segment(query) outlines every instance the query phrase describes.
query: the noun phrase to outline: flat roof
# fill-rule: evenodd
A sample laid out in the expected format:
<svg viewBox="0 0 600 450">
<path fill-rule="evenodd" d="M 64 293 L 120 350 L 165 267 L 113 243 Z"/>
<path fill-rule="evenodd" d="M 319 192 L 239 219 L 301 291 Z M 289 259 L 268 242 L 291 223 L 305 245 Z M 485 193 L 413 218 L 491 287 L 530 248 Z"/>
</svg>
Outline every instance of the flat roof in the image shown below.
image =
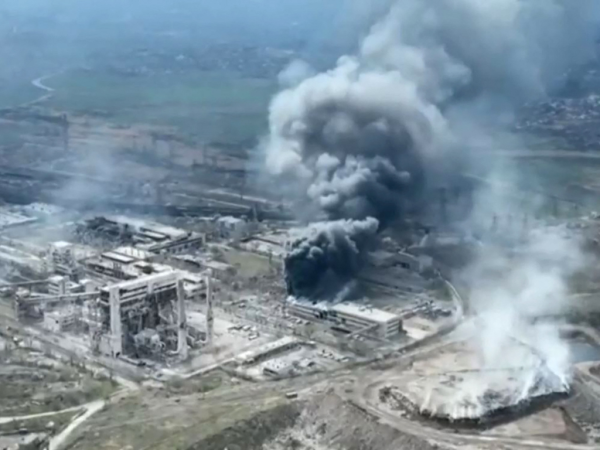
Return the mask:
<svg viewBox="0 0 600 450">
<path fill-rule="evenodd" d="M 211 261 L 213 260 L 209 261 L 200 261 L 201 265 L 207 268 L 213 269 L 221 271 L 225 271 L 229 269 L 233 268 L 233 266 L 229 264 L 217 261 Z"/>
<path fill-rule="evenodd" d="M 141 234 L 154 240 L 162 241 L 170 239 L 169 238 L 169 236 L 165 234 L 144 228 L 140 230 L 140 234 Z"/>
<path fill-rule="evenodd" d="M 61 282 L 67 278 L 64 277 L 59 275 L 55 275 L 53 276 L 52 276 L 47 279 L 49 283 L 50 282 L 57 282 L 55 283 Z"/>
<path fill-rule="evenodd" d="M 301 345 L 302 341 L 294 337 L 289 336 L 285 336 L 275 341 L 264 344 L 259 347 L 239 354 L 236 358 L 237 361 L 246 361 L 251 360 L 261 355 L 285 346 L 289 344 L 297 343 Z"/>
<path fill-rule="evenodd" d="M 248 241 L 241 243 L 240 247 L 248 251 L 261 253 L 268 254 L 270 253 L 274 256 L 283 256 L 285 253 L 285 249 L 279 244 L 264 240 L 258 239 L 252 239 Z"/>
<path fill-rule="evenodd" d="M 170 277 L 178 278 L 180 272 L 174 271 L 168 272 L 163 272 L 140 277 L 132 280 L 129 280 L 113 284 L 102 288 L 102 291 L 108 291 L 112 288 L 126 289 L 131 287 L 135 287 L 139 285 L 143 285 L 146 281 L 147 282 L 154 280 L 162 280 L 167 279 Z"/>
<path fill-rule="evenodd" d="M 232 224 L 245 223 L 245 220 L 231 216 L 225 216 L 218 219 L 217 218 L 217 222 L 222 223 Z"/>
<path fill-rule="evenodd" d="M 66 248 L 72 246 L 73 244 L 69 242 L 65 241 L 56 241 L 51 243 L 52 246 L 58 249 L 62 248 Z"/>
<path fill-rule="evenodd" d="M 110 252 L 106 252 L 101 255 L 104 258 L 109 259 L 122 263 L 127 264 L 131 263 L 135 261 L 135 258 L 112 251 L 108 251 Z"/>
<path fill-rule="evenodd" d="M 147 233 L 147 232 L 159 234 L 165 238 L 174 239 L 178 238 L 187 234 L 185 230 L 154 222 L 146 221 L 141 219 L 117 215 L 115 216 L 105 216 L 106 219 L 117 223 L 127 224 L 137 229 L 142 233 Z"/>
<path fill-rule="evenodd" d="M 374 308 L 356 303 L 351 303 L 346 302 L 342 303 L 339 303 L 329 308 L 330 310 L 349 315 L 360 317 L 377 322 L 384 323 L 399 319 L 398 315 L 379 309 Z"/>
<path fill-rule="evenodd" d="M 143 249 L 133 247 L 129 246 L 123 246 L 113 250 L 113 252 L 130 257 L 140 260 L 145 260 L 150 259 L 153 255 L 149 252 Z"/>
<path fill-rule="evenodd" d="M 314 304 L 312 302 L 296 299 L 292 297 L 288 299 L 288 302 L 293 305 L 297 305 L 309 308 L 316 311 L 331 311 L 356 317 L 362 318 L 379 323 L 386 323 L 401 318 L 396 314 L 392 313 L 366 305 L 352 302 L 345 302 L 336 304 L 332 304 L 328 302 L 321 302 Z"/>
</svg>

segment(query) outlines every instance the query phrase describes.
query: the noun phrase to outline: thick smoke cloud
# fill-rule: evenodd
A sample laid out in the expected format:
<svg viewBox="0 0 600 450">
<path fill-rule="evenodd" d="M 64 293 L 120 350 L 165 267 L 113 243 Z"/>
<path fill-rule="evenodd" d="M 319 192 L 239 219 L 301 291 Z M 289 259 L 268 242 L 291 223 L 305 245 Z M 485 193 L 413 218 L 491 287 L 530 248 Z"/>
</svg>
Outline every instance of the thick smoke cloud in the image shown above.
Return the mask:
<svg viewBox="0 0 600 450">
<path fill-rule="evenodd" d="M 306 230 L 292 243 L 290 251 L 285 259 L 286 280 L 289 292 L 300 297 L 310 297 L 323 279 L 329 272 L 342 282 L 350 280 L 358 273 L 364 262 L 362 254 L 376 235 L 379 224 L 375 219 L 369 218 L 361 221 L 343 220 L 324 223 L 316 223 Z"/>
<path fill-rule="evenodd" d="M 362 219 L 373 216 L 385 227 L 395 218 L 427 201 L 427 186 L 438 166 L 452 166 L 451 161 L 477 161 L 477 148 L 486 140 L 489 128 L 498 131 L 498 124 L 521 103 L 544 96 L 561 81 L 569 67 L 588 60 L 594 53 L 600 5 L 593 0 L 395 0 L 382 19 L 373 26 L 355 54 L 342 56 L 334 68 L 306 79 L 278 94 L 270 106 L 270 133 L 265 145 L 267 169 L 304 200 L 308 200 L 331 219 Z"/>
<path fill-rule="evenodd" d="M 600 8 L 593 1 L 535 0 L 434 0 L 402 0 L 395 2 L 386 16 L 373 27 L 355 55 L 341 57 L 335 68 L 310 78 L 276 96 L 270 107 L 270 134 L 266 147 L 267 167 L 271 174 L 293 177 L 302 191 L 332 218 L 375 216 L 384 222 L 420 199 L 427 170 L 434 162 L 454 157 L 457 148 L 468 146 L 467 124 L 481 122 L 481 114 L 490 110 L 481 105 L 494 105 L 496 115 L 501 108 L 543 95 L 573 64 L 586 60 L 594 51 L 596 11 Z"/>
</svg>

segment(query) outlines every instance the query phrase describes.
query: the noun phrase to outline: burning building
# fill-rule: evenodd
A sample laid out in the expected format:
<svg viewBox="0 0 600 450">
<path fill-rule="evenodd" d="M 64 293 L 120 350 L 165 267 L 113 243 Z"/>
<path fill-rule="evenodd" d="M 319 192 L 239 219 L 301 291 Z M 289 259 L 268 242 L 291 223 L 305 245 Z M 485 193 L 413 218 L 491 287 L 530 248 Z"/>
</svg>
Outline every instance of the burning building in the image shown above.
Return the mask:
<svg viewBox="0 0 600 450">
<path fill-rule="evenodd" d="M 481 157 L 482 149 L 519 141 L 517 137 L 507 136 L 506 127 L 499 119 L 511 114 L 523 101 L 543 97 L 567 68 L 594 57 L 595 25 L 589 19 L 597 7 L 592 1 L 572 2 L 537 0 L 526 2 L 499 2 L 505 6 L 483 7 L 475 0 L 441 0 L 432 2 L 406 0 L 393 2 L 386 15 L 374 24 L 354 54 L 342 56 L 331 70 L 316 74 L 307 70 L 307 76 L 286 87 L 272 101 L 269 114 L 270 133 L 264 147 L 266 169 L 300 206 L 298 213 L 306 218 L 324 216 L 333 221 L 330 225 L 319 224 L 320 232 L 295 242 L 285 262 L 289 290 L 299 296 L 313 295 L 325 273 L 353 277 L 360 268 L 367 237 L 403 218 L 419 217 L 430 205 L 440 203 L 439 186 L 461 185 L 463 174 L 476 166 L 483 171 L 488 169 Z M 562 51 L 566 42 L 578 51 Z M 447 220 L 445 212 L 437 220 L 442 224 Z M 546 34 L 547 29 L 555 30 L 551 40 Z M 443 211 L 447 200 L 445 193 L 441 198 Z M 474 38 L 479 44 L 476 48 L 469 44 Z M 482 202 L 484 209 L 496 202 Z"/>
<path fill-rule="evenodd" d="M 342 288 L 343 284 L 355 277 L 365 262 L 364 253 L 372 242 L 378 230 L 379 222 L 371 217 L 361 221 L 343 220 L 313 224 L 295 240 L 291 244 L 289 252 L 285 258 L 284 263 L 286 274 L 286 282 L 289 294 L 300 297 L 309 297 L 324 293 L 320 289 L 327 289 L 329 285 L 333 284 L 334 289 Z"/>
</svg>

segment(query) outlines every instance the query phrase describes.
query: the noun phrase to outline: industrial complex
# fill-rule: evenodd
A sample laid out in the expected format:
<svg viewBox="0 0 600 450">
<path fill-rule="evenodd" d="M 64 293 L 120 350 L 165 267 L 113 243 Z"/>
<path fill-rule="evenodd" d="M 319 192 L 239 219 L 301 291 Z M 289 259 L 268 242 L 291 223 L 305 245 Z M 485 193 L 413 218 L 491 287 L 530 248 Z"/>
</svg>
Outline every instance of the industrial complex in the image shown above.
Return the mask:
<svg viewBox="0 0 600 450">
<path fill-rule="evenodd" d="M 600 212 L 600 3 L 596 0 L 228 0 L 224 2 L 178 0 L 94 1 L 1 0 L 0 9 L 0 177 L 0 450 L 598 450 L 600 446 Z"/>
</svg>

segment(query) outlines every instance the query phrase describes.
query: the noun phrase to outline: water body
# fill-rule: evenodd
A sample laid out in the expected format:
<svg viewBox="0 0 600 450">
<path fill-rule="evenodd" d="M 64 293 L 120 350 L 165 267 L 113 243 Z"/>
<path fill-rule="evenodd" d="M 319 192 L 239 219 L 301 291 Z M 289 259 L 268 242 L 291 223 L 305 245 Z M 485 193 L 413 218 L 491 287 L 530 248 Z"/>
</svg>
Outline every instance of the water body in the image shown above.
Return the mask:
<svg viewBox="0 0 600 450">
<path fill-rule="evenodd" d="M 600 347 L 597 346 L 586 340 L 580 339 L 569 341 L 571 352 L 571 360 L 573 364 L 587 362 L 600 361 Z"/>
</svg>

